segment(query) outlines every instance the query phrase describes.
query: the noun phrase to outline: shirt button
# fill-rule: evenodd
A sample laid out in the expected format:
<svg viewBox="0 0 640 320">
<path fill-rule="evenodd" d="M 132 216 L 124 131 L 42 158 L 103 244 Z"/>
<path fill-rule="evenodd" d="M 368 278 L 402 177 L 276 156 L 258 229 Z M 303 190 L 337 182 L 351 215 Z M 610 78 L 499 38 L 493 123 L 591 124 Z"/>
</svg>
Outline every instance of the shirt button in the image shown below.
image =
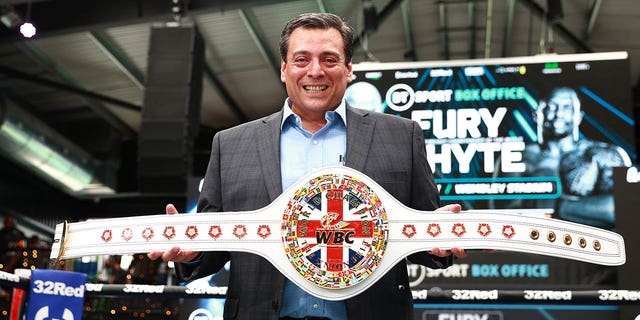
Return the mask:
<svg viewBox="0 0 640 320">
<path fill-rule="evenodd" d="M 313 309 L 318 309 L 319 307 L 320 306 L 316 303 L 315 303 L 312 305 Z"/>
<path fill-rule="evenodd" d="M 397 286 L 399 287 L 397 287 L 399 291 L 403 291 L 405 290 L 405 286 L 401 284 L 399 285 Z"/>
<path fill-rule="evenodd" d="M 318 144 L 318 140 L 312 140 L 312 144 L 317 145 Z"/>
</svg>

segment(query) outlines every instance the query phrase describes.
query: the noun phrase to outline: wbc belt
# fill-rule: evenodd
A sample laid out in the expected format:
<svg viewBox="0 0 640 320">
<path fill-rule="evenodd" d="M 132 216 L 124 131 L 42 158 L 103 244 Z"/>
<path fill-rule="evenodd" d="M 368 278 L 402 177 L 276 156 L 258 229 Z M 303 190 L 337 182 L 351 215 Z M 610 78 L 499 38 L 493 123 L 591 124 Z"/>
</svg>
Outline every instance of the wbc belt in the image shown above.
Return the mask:
<svg viewBox="0 0 640 320">
<path fill-rule="evenodd" d="M 457 213 L 419 211 L 406 207 L 369 177 L 351 168 L 341 166 L 324 168 L 305 176 L 266 207 L 255 211 L 139 216 L 57 224 L 51 254 L 52 260 L 92 255 L 127 254 L 164 250 L 177 246 L 197 251 L 239 251 L 253 253 L 264 257 L 289 279 L 308 293 L 327 300 L 342 300 L 356 295 L 370 287 L 400 260 L 413 253 L 438 248 L 491 249 L 547 255 L 605 265 L 622 265 L 626 258 L 623 238 L 616 233 L 584 225 L 553 219 L 514 214 L 465 211 Z"/>
</svg>

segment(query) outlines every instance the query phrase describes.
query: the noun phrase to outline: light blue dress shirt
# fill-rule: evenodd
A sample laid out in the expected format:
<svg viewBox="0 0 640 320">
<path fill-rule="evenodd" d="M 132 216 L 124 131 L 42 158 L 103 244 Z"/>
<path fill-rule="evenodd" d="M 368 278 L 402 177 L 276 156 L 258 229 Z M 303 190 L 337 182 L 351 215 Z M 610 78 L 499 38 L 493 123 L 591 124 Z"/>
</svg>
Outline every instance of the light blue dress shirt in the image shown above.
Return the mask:
<svg viewBox="0 0 640 320">
<path fill-rule="evenodd" d="M 288 98 L 283 107 L 283 119 L 281 127 L 280 152 L 282 187 L 284 191 L 305 175 L 316 169 L 326 166 L 342 164 L 339 162 L 346 157 L 346 105 L 344 99 L 335 111 L 330 111 L 325 114 L 326 125 L 314 134 L 303 129 L 300 117 L 291 110 Z M 290 281 L 286 280 L 280 316 L 285 316 L 302 318 L 306 316 L 327 317 L 333 320 L 347 320 L 346 307 L 344 301 L 326 301 L 308 294 Z"/>
</svg>

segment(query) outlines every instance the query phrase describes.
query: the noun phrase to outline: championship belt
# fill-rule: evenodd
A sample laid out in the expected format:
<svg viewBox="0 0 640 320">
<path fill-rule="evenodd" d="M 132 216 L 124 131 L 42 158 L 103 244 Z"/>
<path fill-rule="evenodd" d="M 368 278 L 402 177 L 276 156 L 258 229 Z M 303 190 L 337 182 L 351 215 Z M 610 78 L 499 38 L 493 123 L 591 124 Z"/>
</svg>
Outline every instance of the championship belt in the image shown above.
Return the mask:
<svg viewBox="0 0 640 320">
<path fill-rule="evenodd" d="M 420 211 L 406 207 L 369 177 L 351 168 L 339 166 L 320 169 L 301 179 L 268 206 L 255 211 L 139 216 L 57 224 L 51 254 L 52 260 L 94 255 L 125 254 L 167 250 L 176 246 L 197 251 L 239 251 L 257 254 L 265 258 L 290 280 L 308 293 L 326 300 L 343 300 L 356 295 L 370 287 L 396 264 L 410 254 L 435 248 L 493 249 L 553 256 L 604 265 L 622 265 L 626 258 L 623 238 L 616 233 L 584 225 L 553 219 L 512 214 L 465 211 L 458 213 Z"/>
</svg>

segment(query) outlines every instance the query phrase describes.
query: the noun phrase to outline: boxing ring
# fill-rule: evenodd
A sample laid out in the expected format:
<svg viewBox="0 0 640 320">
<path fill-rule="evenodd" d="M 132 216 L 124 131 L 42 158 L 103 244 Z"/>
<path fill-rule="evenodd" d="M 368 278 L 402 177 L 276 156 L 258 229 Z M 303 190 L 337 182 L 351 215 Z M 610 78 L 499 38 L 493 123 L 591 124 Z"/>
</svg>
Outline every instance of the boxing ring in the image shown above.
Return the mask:
<svg viewBox="0 0 640 320">
<path fill-rule="evenodd" d="M 579 304 L 586 305 L 640 305 L 640 289 L 634 290 L 605 289 L 601 290 L 560 290 L 518 289 L 509 290 L 499 289 L 491 290 L 431 288 L 433 289 L 414 291 L 414 302 L 422 304 L 457 303 L 474 303 L 483 304 L 490 300 L 494 303 L 509 304 Z M 224 298 L 227 287 L 201 287 L 131 284 L 117 284 L 85 283 L 85 294 L 87 298 L 106 297 L 121 297 L 133 299 L 142 296 L 148 297 L 193 298 Z M 0 271 L 0 285 L 9 287 L 29 290 L 30 279 Z"/>
</svg>

